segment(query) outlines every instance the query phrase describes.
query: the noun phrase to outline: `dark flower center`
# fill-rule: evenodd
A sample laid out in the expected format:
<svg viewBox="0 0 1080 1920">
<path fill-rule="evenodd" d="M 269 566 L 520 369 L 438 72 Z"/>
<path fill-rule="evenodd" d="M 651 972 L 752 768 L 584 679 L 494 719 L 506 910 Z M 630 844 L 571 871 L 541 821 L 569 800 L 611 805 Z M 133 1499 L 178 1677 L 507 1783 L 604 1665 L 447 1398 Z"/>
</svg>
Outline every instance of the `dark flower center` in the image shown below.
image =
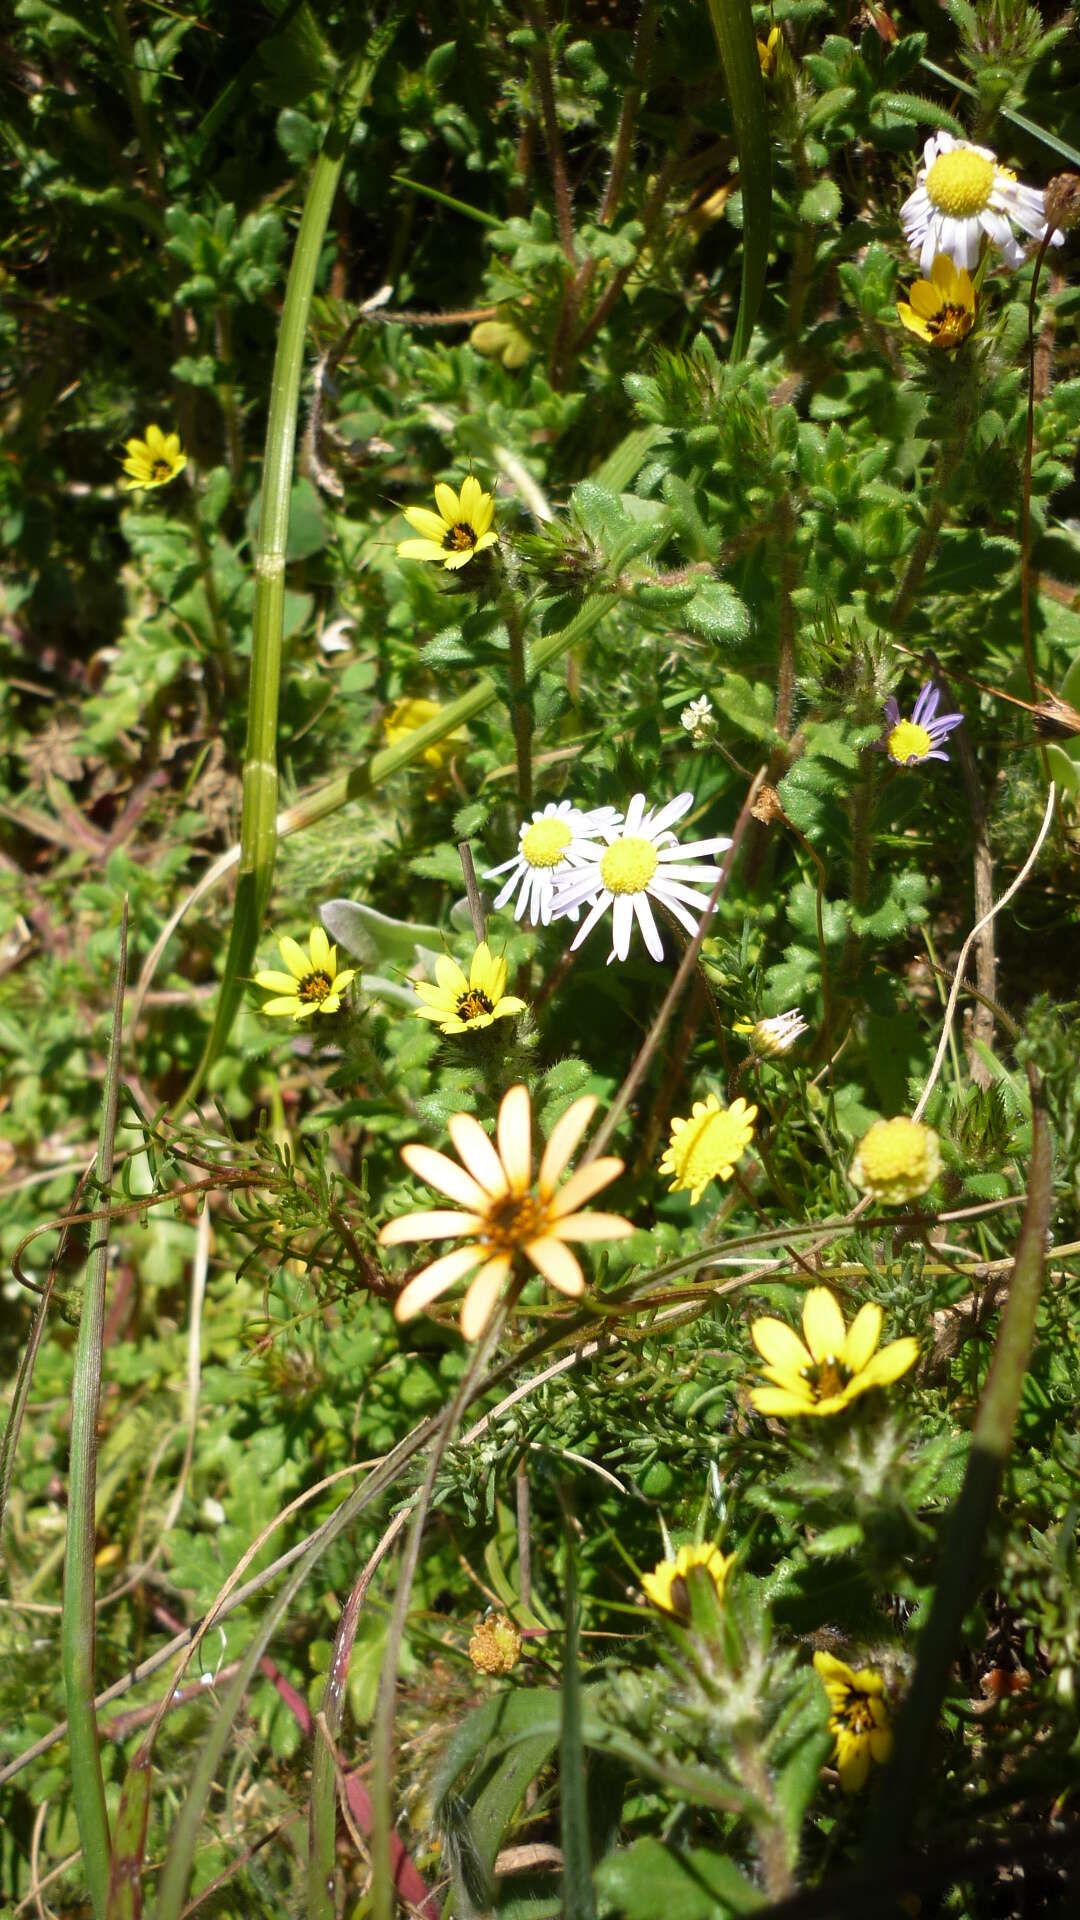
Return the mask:
<svg viewBox="0 0 1080 1920">
<path fill-rule="evenodd" d="M 448 529 L 443 539 L 443 549 L 457 552 L 461 552 L 475 548 L 477 540 L 477 534 L 470 524 L 459 522 Z"/>
<path fill-rule="evenodd" d="M 331 977 L 324 970 L 315 970 L 302 978 L 297 985 L 297 997 L 303 1002 L 321 1002 L 331 992 L 333 984 Z"/>
<path fill-rule="evenodd" d="M 875 1724 L 868 1697 L 860 1693 L 852 1692 L 838 1717 L 842 1719 L 848 1731 L 855 1736 L 864 1736 L 874 1731 Z"/>
<path fill-rule="evenodd" d="M 484 992 L 477 988 L 471 988 L 459 997 L 457 1003 L 457 1015 L 465 1022 L 493 1012 L 493 1002 Z"/>
<path fill-rule="evenodd" d="M 829 1355 L 823 1360 L 810 1367 L 802 1369 L 800 1377 L 807 1383 L 815 1400 L 825 1399 L 841 1393 L 852 1377 L 851 1371 L 835 1356 Z"/>
<path fill-rule="evenodd" d="M 531 1240 L 541 1237 L 546 1230 L 548 1222 L 546 1209 L 530 1194 L 521 1195 L 507 1194 L 494 1201 L 487 1212 L 483 1237 L 486 1245 L 494 1253 L 512 1252 Z"/>
<path fill-rule="evenodd" d="M 944 347 L 952 347 L 960 344 L 970 329 L 974 317 L 968 308 L 945 302 L 935 314 L 927 319 L 926 324 L 928 332 L 935 343 Z"/>
<path fill-rule="evenodd" d="M 172 471 L 171 463 L 163 459 L 156 459 L 151 465 L 151 479 L 157 481 L 168 479 L 171 475 Z"/>
</svg>

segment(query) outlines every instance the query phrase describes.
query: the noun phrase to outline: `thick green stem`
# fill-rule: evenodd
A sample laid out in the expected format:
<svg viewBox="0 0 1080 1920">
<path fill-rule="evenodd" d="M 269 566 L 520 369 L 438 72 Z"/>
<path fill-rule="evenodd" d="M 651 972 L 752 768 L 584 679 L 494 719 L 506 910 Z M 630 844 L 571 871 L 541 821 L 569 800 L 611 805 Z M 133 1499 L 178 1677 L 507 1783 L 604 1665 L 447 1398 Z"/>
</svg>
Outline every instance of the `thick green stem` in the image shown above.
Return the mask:
<svg viewBox="0 0 1080 1920">
<path fill-rule="evenodd" d="M 127 903 L 125 899 L 95 1173 L 96 1185 L 104 1210 L 92 1225 L 73 1374 L 67 1526 L 61 1633 L 62 1666 L 68 1713 L 68 1735 L 71 1752 L 72 1792 L 88 1888 L 96 1920 L 104 1920 L 108 1897 L 110 1842 L 95 1710 L 95 1535 L 97 1436 L 109 1239 L 107 1195 L 112 1182 L 127 945 Z"/>
<path fill-rule="evenodd" d="M 739 158 L 739 179 L 743 205 L 743 259 L 739 307 L 731 345 L 731 358 L 734 363 L 746 356 L 765 285 L 771 214 L 771 153 L 763 85 L 749 0 L 707 0 L 725 78 Z"/>
<path fill-rule="evenodd" d="M 994 1514 L 1035 1334 L 1036 1316 L 1042 1288 L 1053 1187 L 1052 1143 L 1039 1087 L 1031 1075 L 1033 1138 L 1027 1197 L 1007 1299 L 990 1368 L 976 1418 L 964 1481 L 952 1517 L 929 1618 L 920 1638 L 916 1671 L 897 1731 L 896 1747 L 869 1814 L 862 1859 L 878 1871 L 901 1855 L 911 1832 L 919 1798 L 929 1778 L 927 1757 L 961 1636 L 963 1618 L 980 1591 L 986 1537 Z"/>
<path fill-rule="evenodd" d="M 272 883 L 276 848 L 277 790 L 277 728 L 283 622 L 285 561 L 304 345 L 317 268 L 353 122 L 370 89 L 374 74 L 396 31 L 400 16 L 393 11 L 354 61 L 339 94 L 337 108 L 309 184 L 286 289 L 271 386 L 259 523 L 254 564 L 255 583 L 252 656 L 243 780 L 239 872 L 225 969 L 211 1032 L 187 1098 L 192 1099 L 228 1035 L 253 958 Z"/>
</svg>

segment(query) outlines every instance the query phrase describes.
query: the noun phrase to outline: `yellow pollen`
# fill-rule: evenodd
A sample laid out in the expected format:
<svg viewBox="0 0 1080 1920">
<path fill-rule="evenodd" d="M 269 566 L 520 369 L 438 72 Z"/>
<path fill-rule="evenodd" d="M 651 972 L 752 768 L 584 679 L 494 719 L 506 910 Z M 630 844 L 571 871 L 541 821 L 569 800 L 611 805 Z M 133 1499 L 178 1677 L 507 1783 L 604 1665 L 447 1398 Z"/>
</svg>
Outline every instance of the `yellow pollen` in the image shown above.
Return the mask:
<svg viewBox="0 0 1080 1920">
<path fill-rule="evenodd" d="M 852 1377 L 849 1369 L 833 1355 L 812 1366 L 801 1370 L 800 1377 L 806 1381 L 816 1401 L 826 1399 L 841 1393 Z"/>
<path fill-rule="evenodd" d="M 954 218 L 969 218 L 983 212 L 988 205 L 995 175 L 995 163 L 969 148 L 956 148 L 939 155 L 929 170 L 925 180 L 925 189 L 935 209 Z"/>
<path fill-rule="evenodd" d="M 493 1012 L 493 1002 L 481 989 L 471 988 L 458 997 L 456 1009 L 458 1015 L 464 1022 Z"/>
<path fill-rule="evenodd" d="M 846 1725 L 848 1731 L 855 1736 L 867 1735 L 874 1731 L 875 1723 L 867 1696 L 853 1692 L 837 1717 Z"/>
<path fill-rule="evenodd" d="M 299 980 L 297 987 L 297 997 L 304 1002 L 321 1002 L 331 991 L 333 983 L 326 971 L 316 970 Z"/>
<path fill-rule="evenodd" d="M 973 310 L 946 302 L 925 324 L 935 346 L 948 349 L 958 346 L 971 330 L 974 317 Z"/>
<path fill-rule="evenodd" d="M 167 479 L 171 474 L 173 470 L 171 463 L 161 458 L 153 462 L 151 468 L 151 479 L 157 481 Z"/>
<path fill-rule="evenodd" d="M 562 861 L 566 848 L 572 840 L 572 830 L 563 817 L 550 816 L 533 823 L 522 836 L 521 853 L 530 868 L 549 869 L 558 866 Z"/>
<path fill-rule="evenodd" d="M 547 1208 L 529 1193 L 522 1195 L 506 1195 L 494 1201 L 487 1212 L 482 1238 L 483 1244 L 490 1254 L 513 1253 L 532 1240 L 543 1236 L 549 1226 Z"/>
<path fill-rule="evenodd" d="M 470 524 L 459 522 L 448 529 L 443 538 L 443 549 L 460 552 L 475 548 L 477 540 L 477 534 Z"/>
<path fill-rule="evenodd" d="M 625 836 L 616 840 L 606 851 L 601 862 L 601 875 L 604 885 L 613 895 L 634 894 L 643 892 L 656 872 L 659 863 L 656 850 L 652 842 L 641 836 Z"/>
<path fill-rule="evenodd" d="M 928 755 L 932 747 L 932 738 L 927 730 L 909 720 L 901 720 L 888 734 L 887 748 L 890 755 L 896 761 L 905 762 L 910 758 L 922 759 Z"/>
</svg>

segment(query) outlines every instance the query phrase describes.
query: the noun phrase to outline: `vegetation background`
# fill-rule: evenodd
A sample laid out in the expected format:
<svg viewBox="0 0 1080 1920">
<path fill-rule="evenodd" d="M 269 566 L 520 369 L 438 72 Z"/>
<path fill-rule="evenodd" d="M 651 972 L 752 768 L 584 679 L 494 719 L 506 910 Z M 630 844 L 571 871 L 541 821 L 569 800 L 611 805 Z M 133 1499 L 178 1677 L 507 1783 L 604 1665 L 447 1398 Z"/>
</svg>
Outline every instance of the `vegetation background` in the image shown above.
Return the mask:
<svg viewBox="0 0 1080 1920">
<path fill-rule="evenodd" d="M 18 0 L 4 66 L 0 959 L 4 1582 L 0 1600 L 0 1889 L 13 1914 L 389 1915 L 396 1894 L 421 1913 L 699 1918 L 757 1912 L 1021 1915 L 1066 1912 L 1077 1849 L 1079 1021 L 1076 999 L 1080 634 L 1075 238 L 1046 256 L 1027 329 L 1034 268 L 988 261 L 971 335 L 942 352 L 904 333 L 895 305 L 916 275 L 897 216 L 934 131 L 983 142 L 1033 186 L 1080 163 L 1073 21 L 1015 0 L 869 2 L 641 0 L 481 0 L 381 17 L 323 2 L 72 7 Z M 478 1381 L 449 1308 L 401 1327 L 391 1309 L 404 1264 L 376 1250 L 379 1223 L 418 1198 L 398 1151 L 468 1110 L 490 1127 L 504 1089 L 524 1078 L 544 1135 L 575 1096 L 595 1094 L 627 1169 L 610 1200 L 636 1232 L 597 1251 L 580 1310 L 534 1283 Z M 551 801 L 623 805 L 693 791 L 695 831 L 739 839 L 699 961 L 667 1019 L 680 948 L 608 967 L 602 929 L 568 964 L 566 929 L 487 915 L 527 1014 L 452 1044 L 417 1019 L 409 978 L 475 946 L 458 847 L 469 841 L 479 875 L 512 855 L 521 819 Z M 755 1314 L 794 1320 L 819 1278 L 920 1344 L 918 1369 L 835 1419 L 783 1423 L 753 1411 Z M 931 1200 L 860 1213 L 848 1168 L 873 1121 L 911 1112 L 927 1083 L 944 1166 Z M 251 976 L 337 903 L 326 923 L 361 975 L 343 1012 L 301 1026 L 265 1018 Z M 671 1122 L 709 1094 L 757 1104 L 757 1135 L 735 1176 L 693 1203 L 656 1170 Z M 472 473 L 494 494 L 499 549 L 456 574 L 397 557 L 402 511 Z M 843 1794 L 815 1650 L 880 1676 L 895 1768 Z M 906 713 L 928 679 L 964 717 L 944 763 L 897 768 L 879 748 L 888 696 Z M 722 1597 L 696 1577 L 682 1622 L 647 1606 L 640 1577 L 681 1543 L 716 1541 L 737 1560 Z M 153 423 L 180 436 L 187 463 L 167 488 L 122 490 L 123 444 Z M 960 1014 L 943 1013 L 967 932 L 1029 863 L 1054 778 L 1057 800 L 1037 861 L 976 944 Z M 798 1052 L 762 1059 L 734 1026 L 798 1008 L 808 1027 Z M 296 437 L 279 407 L 258 530 L 273 367 L 284 341 L 300 388 Z M 395 1568 L 427 1459 L 433 1484 L 411 1595 Z M 475 1631 L 490 1607 L 523 1632 L 492 1649 Z M 270 501 L 287 538 L 281 600 L 272 584 Z M 285 291 L 293 253 L 313 276 L 309 315 Z M 1029 541 L 1022 514 L 1030 375 L 1034 400 Z M 192 1652 L 193 1633 L 242 1562 L 233 1590 Z M 478 1403 L 448 1432 L 463 1380 Z M 244 837 L 237 916 L 229 852 Z"/>
</svg>

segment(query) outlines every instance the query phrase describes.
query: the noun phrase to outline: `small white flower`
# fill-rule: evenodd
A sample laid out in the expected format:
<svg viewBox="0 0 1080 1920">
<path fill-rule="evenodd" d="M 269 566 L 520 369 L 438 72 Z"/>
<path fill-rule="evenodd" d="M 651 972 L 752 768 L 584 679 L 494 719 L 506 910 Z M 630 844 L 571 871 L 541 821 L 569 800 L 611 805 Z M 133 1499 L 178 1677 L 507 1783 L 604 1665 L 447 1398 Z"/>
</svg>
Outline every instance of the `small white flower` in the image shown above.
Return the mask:
<svg viewBox="0 0 1080 1920">
<path fill-rule="evenodd" d="M 694 795 L 686 791 L 655 810 L 646 810 L 646 795 L 638 793 L 630 800 L 625 819 L 601 830 L 607 847 L 589 856 L 576 873 L 556 883 L 554 914 L 556 918 L 576 911 L 586 899 L 591 901 L 590 911 L 572 943 L 571 952 L 579 948 L 608 908 L 612 908 L 612 959 L 626 960 L 635 916 L 650 956 L 657 961 L 664 959 L 663 947 L 649 899 L 658 900 L 693 937 L 709 904 L 708 895 L 698 890 L 703 883 L 710 886 L 720 877 L 720 868 L 704 862 L 706 856 L 731 847 L 731 838 L 717 836 L 681 846 L 671 828 L 694 804 Z M 697 908 L 697 918 L 687 909 Z"/>
<path fill-rule="evenodd" d="M 1010 170 L 1000 165 L 993 151 L 939 132 L 927 139 L 914 190 L 901 209 L 900 218 L 911 253 L 918 258 L 923 275 L 930 274 L 936 254 L 947 254 L 956 266 L 970 272 L 978 263 L 984 235 L 999 248 L 1007 264 L 1016 269 L 1023 263 L 1024 250 L 1014 237 L 1013 226 L 1039 241 L 1046 235 L 1043 192 L 1021 184 Z M 1065 236 L 1056 230 L 1051 237 L 1054 245 L 1062 244 Z"/>
<path fill-rule="evenodd" d="M 682 727 L 691 735 L 692 744 L 696 747 L 707 745 L 714 731 L 715 724 L 711 702 L 707 696 L 702 696 L 683 708 L 680 718 Z"/>
<path fill-rule="evenodd" d="M 800 1011 L 796 1009 L 778 1015 L 764 1017 L 755 1022 L 745 1021 L 736 1022 L 733 1030 L 746 1035 L 751 1050 L 760 1057 L 776 1057 L 788 1053 L 809 1028 Z"/>
<path fill-rule="evenodd" d="M 510 874 L 494 902 L 495 910 L 502 908 L 520 887 L 514 917 L 519 921 L 527 915 L 532 926 L 550 924 L 556 882 L 603 852 L 603 843 L 596 837 L 606 829 L 615 829 L 621 819 L 616 809 L 607 806 L 583 811 L 566 799 L 537 811 L 520 827 L 518 851 L 515 856 L 485 874 L 487 880 L 506 873 Z"/>
</svg>

